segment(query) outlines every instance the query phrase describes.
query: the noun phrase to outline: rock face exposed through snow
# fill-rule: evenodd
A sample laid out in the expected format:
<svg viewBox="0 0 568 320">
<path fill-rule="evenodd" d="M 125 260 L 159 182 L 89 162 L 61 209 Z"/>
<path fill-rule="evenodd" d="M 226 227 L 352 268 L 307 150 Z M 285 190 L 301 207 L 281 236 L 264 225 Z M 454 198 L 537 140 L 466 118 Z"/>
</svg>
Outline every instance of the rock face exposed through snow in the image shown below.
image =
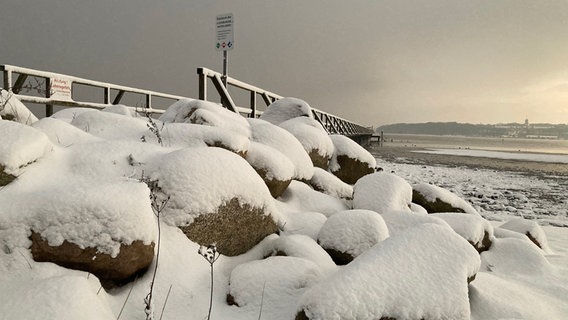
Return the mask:
<svg viewBox="0 0 568 320">
<path fill-rule="evenodd" d="M 479 215 L 479 213 L 467 202 L 448 190 L 442 188 L 431 184 L 422 183 L 413 186 L 412 201 L 426 209 L 428 213 L 445 213 L 452 212 L 465 213 Z"/>
<path fill-rule="evenodd" d="M 371 173 L 375 172 L 376 162 L 375 158 L 366 150 L 354 141 L 347 137 L 339 135 L 329 135 L 334 145 L 334 152 L 329 166 L 329 170 L 344 182 L 350 184 L 355 184 L 359 178 Z"/>
</svg>

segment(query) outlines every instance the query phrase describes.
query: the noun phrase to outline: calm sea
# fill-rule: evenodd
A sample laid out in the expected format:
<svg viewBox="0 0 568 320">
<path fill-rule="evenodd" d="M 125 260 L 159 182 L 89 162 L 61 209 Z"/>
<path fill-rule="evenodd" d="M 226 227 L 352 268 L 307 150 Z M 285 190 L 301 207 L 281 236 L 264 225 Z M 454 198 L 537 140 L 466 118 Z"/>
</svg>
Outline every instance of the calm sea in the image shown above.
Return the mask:
<svg viewBox="0 0 568 320">
<path fill-rule="evenodd" d="M 541 153 L 568 154 L 568 140 L 531 139 L 509 138 L 473 137 L 455 136 L 422 135 L 406 134 L 391 134 L 385 133 L 384 138 L 385 140 L 384 145 L 403 146 L 412 146 L 428 148 L 475 149 L 483 150 L 524 152 Z"/>
</svg>

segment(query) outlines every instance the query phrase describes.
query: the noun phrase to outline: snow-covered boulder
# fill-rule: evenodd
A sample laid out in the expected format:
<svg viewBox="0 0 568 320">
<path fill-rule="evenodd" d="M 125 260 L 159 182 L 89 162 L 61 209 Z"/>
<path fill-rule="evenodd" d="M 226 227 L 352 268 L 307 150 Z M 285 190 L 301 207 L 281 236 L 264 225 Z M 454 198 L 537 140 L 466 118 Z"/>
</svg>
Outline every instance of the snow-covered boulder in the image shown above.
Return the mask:
<svg viewBox="0 0 568 320">
<path fill-rule="evenodd" d="M 482 270 L 499 273 L 507 275 L 526 275 L 530 276 L 541 275 L 545 275 L 553 273 L 553 267 L 544 255 L 542 250 L 540 250 L 530 243 L 522 240 L 511 238 L 506 239 L 495 239 L 493 246 L 488 251 L 481 253 L 482 265 Z"/>
<path fill-rule="evenodd" d="M 280 304 L 285 305 L 285 301 L 281 301 L 283 298 L 296 299 L 304 292 L 305 288 L 309 287 L 319 281 L 322 276 L 320 269 L 315 263 L 309 260 L 301 258 L 284 256 L 272 256 L 262 260 L 253 261 L 239 265 L 232 270 L 230 277 L 229 291 L 227 295 L 227 301 L 229 305 L 235 305 L 240 307 L 249 306 L 260 307 L 261 303 L 273 306 Z M 290 310 L 292 314 L 289 316 L 293 316 L 293 310 Z"/>
<path fill-rule="evenodd" d="M 115 113 L 105 112 L 97 110 L 89 110 L 78 114 L 71 120 L 71 124 L 88 133 L 98 137 L 110 140 L 121 140 L 140 141 L 143 136 L 147 135 L 148 131 L 148 121 L 143 118 L 135 118 Z M 161 124 L 157 125 L 161 128 Z"/>
<path fill-rule="evenodd" d="M 23 172 L 25 166 L 45 156 L 53 150 L 53 145 L 45 134 L 38 130 L 26 125 L 16 122 L 4 120 L 0 120 L 0 136 L 2 139 L 0 146 L 0 187 L 6 185 L 12 181 Z"/>
<path fill-rule="evenodd" d="M 492 225 L 486 220 L 480 216 L 461 213 L 437 213 L 431 215 L 437 218 L 441 219 L 448 223 L 453 230 L 465 239 L 471 244 L 480 252 L 485 251 L 489 249 L 494 238 Z"/>
<path fill-rule="evenodd" d="M 431 224 L 427 224 L 420 227 L 410 229 L 398 235 L 389 237 L 361 255 L 325 280 L 308 289 L 301 299 L 296 319 L 470 319 L 470 308 L 468 294 L 468 280 L 477 273 L 480 263 L 479 255 L 473 247 L 449 228 Z"/>
<path fill-rule="evenodd" d="M 100 180 L 73 178 L 68 177 L 65 184 L 51 184 L 47 182 L 40 187 L 41 195 L 35 190 L 27 192 L 13 192 L 0 195 L 0 203 L 5 203 L 7 196 L 12 201 L 12 205 L 4 210 L 1 220 L 4 230 L 1 241 L 11 250 L 31 245 L 33 260 L 40 262 L 52 262 L 64 267 L 86 271 L 96 275 L 106 287 L 123 283 L 146 269 L 153 260 L 157 226 L 154 214 L 150 206 L 149 191 L 145 184 L 135 181 L 125 181 L 124 179 Z"/>
<path fill-rule="evenodd" d="M 38 120 L 38 118 L 18 99 L 14 95 L 14 94 L 3 89 L 0 89 L 0 119 L 8 120 L 27 125 L 31 124 Z"/>
<path fill-rule="evenodd" d="M 248 119 L 252 132 L 252 141 L 254 141 L 271 147 L 279 151 L 287 157 L 294 165 L 294 174 L 293 178 L 297 180 L 309 180 L 313 176 L 314 168 L 311 160 L 299 141 L 290 133 L 282 128 L 260 119 Z"/>
<path fill-rule="evenodd" d="M 137 117 L 137 112 L 132 109 L 124 105 L 109 105 L 100 111 L 114 113 L 126 116 L 133 117 Z M 141 108 L 140 111 L 144 111 L 144 108 Z"/>
<path fill-rule="evenodd" d="M 286 189 L 292 180 L 294 173 L 294 164 L 283 154 L 279 151 L 269 146 L 255 142 L 251 142 L 249 149 L 245 157 L 247 161 L 256 171 L 261 177 L 269 189 L 271 194 L 274 198 L 278 198 Z"/>
<path fill-rule="evenodd" d="M 381 214 L 383 219 L 387 225 L 389 232 L 390 236 L 392 236 L 405 231 L 405 230 L 426 224 L 435 224 L 446 227 L 449 227 L 448 223 L 441 219 L 435 217 L 431 215 L 425 215 L 417 214 L 404 210 L 406 211 L 388 211 Z"/>
<path fill-rule="evenodd" d="M 469 203 L 450 191 L 440 187 L 431 184 L 421 183 L 413 186 L 412 197 L 412 202 L 417 204 L 426 209 L 428 213 L 449 212 L 455 212 L 479 215 L 476 209 L 472 207 Z"/>
<path fill-rule="evenodd" d="M 382 172 L 379 172 L 367 175 L 358 180 L 354 186 L 353 201 L 353 209 L 365 209 L 374 211 L 381 214 L 390 211 L 410 211 L 410 205 L 412 197 L 412 188 L 408 182 L 402 178 L 394 174 Z"/>
<path fill-rule="evenodd" d="M 311 109 L 308 103 L 300 99 L 296 98 L 289 97 L 285 97 L 274 102 L 269 105 L 260 117 L 260 119 L 267 121 L 273 124 L 278 125 L 283 122 L 294 118 L 301 117 L 314 118 Z"/>
<path fill-rule="evenodd" d="M 247 251 L 268 235 L 277 232 L 280 216 L 268 189 L 263 181 L 249 164 L 241 157 L 224 149 L 203 147 L 178 150 L 154 159 L 148 166 L 148 177 L 156 183 L 163 196 L 171 196 L 168 205 L 164 212 L 163 220 L 171 225 L 180 226 L 189 239 L 202 245 L 217 243 L 218 250 L 223 254 L 232 256 L 241 254 Z"/>
<path fill-rule="evenodd" d="M 345 201 L 339 199 L 323 193 L 316 191 L 306 184 L 299 181 L 293 180 L 283 194 L 277 199 L 291 211 L 313 211 L 321 213 L 328 217 L 338 212 L 349 209 Z"/>
<path fill-rule="evenodd" d="M 92 135 L 76 127 L 65 121 L 50 117 L 46 117 L 34 122 L 31 126 L 46 134 L 50 138 L 51 142 L 60 146 L 67 147 L 75 144 L 102 141 L 103 139 Z"/>
<path fill-rule="evenodd" d="M 334 152 L 329 165 L 329 171 L 338 177 L 343 181 L 349 184 L 354 184 L 362 177 L 375 171 L 376 161 L 374 157 L 366 150 L 354 141 L 347 137 L 340 135 L 329 135 L 334 145 Z"/>
<path fill-rule="evenodd" d="M 286 121 L 279 124 L 279 126 L 285 129 L 294 135 L 300 142 L 312 160 L 314 166 L 327 170 L 334 151 L 334 146 L 331 139 L 321 124 L 314 119 L 306 117 L 298 117 Z"/>
<path fill-rule="evenodd" d="M 342 181 L 331 173 L 315 166 L 313 177 L 307 182 L 314 190 L 322 192 L 326 194 L 337 198 L 346 199 L 353 199 L 353 186 L 349 185 Z"/>
<path fill-rule="evenodd" d="M 329 254 L 336 264 L 340 265 L 344 265 L 350 262 L 355 258 L 389 236 L 388 229 L 383 219 L 378 213 L 368 210 L 358 210 L 354 209 L 340 212 L 330 217 L 322 227 L 318 235 L 318 242 Z"/>
<path fill-rule="evenodd" d="M 166 123 L 160 130 L 160 136 L 162 140 L 161 144 L 167 147 L 180 148 L 206 146 L 223 148 L 244 157 L 248 151 L 250 141 L 248 137 L 219 127 L 186 123 Z M 159 144 L 156 135 L 148 131 L 144 136 L 145 141 Z"/>
<path fill-rule="evenodd" d="M 201 100 L 183 99 L 172 104 L 158 120 L 165 123 L 189 123 L 209 126 L 221 128 L 242 136 L 250 138 L 250 128 L 245 118 L 215 103 Z"/>
<path fill-rule="evenodd" d="M 2 303 L 0 303 L 0 313 L 3 319 L 15 319 L 38 320 L 52 319 L 65 320 L 74 320 L 78 319 L 89 320 L 115 319 L 116 317 L 106 300 L 99 295 L 90 282 L 88 277 L 76 275 L 61 275 L 43 279 L 34 279 L 27 280 L 17 279 L 2 282 Z"/>
<path fill-rule="evenodd" d="M 88 112 L 92 112 L 93 110 L 94 109 L 86 108 L 76 107 L 73 107 L 69 108 L 64 108 L 54 113 L 51 117 L 52 118 L 60 120 L 66 122 L 71 123 L 72 120 L 82 113 Z"/>
<path fill-rule="evenodd" d="M 525 235 L 537 246 L 546 252 L 551 252 L 551 251 L 548 245 L 548 241 L 545 234 L 543 230 L 540 226 L 536 221 L 528 220 L 521 218 L 517 218 L 509 221 L 499 226 L 500 228 L 517 232 Z"/>
<path fill-rule="evenodd" d="M 299 211 L 297 212 L 290 212 L 286 214 L 285 218 L 286 222 L 283 227 L 281 235 L 287 235 L 300 234 L 308 236 L 314 240 L 317 240 L 318 233 L 323 225 L 327 219 L 327 217 L 321 213 L 317 212 L 309 211 Z"/>
<path fill-rule="evenodd" d="M 272 241 L 272 250 L 271 255 L 280 256 L 285 256 L 301 258 L 309 260 L 316 264 L 322 273 L 326 275 L 336 270 L 338 268 L 325 250 L 318 245 L 316 241 L 309 237 L 304 235 L 296 234 L 297 235 L 282 236 Z"/>
</svg>

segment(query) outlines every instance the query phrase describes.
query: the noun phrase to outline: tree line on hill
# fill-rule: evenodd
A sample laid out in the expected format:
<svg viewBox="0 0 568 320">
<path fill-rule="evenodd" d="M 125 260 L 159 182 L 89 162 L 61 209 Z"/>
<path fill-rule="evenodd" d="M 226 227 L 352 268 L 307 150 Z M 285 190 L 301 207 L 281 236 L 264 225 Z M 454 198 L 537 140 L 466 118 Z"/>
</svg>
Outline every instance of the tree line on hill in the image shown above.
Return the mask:
<svg viewBox="0 0 568 320">
<path fill-rule="evenodd" d="M 530 124 L 526 122 L 523 124 L 519 123 L 497 124 L 493 125 L 489 124 L 476 124 L 452 122 L 430 122 L 426 123 L 399 123 L 380 126 L 375 131 L 378 133 L 382 132 L 386 133 L 409 134 L 448 135 L 494 137 L 547 138 L 568 139 L 568 124 Z"/>
</svg>

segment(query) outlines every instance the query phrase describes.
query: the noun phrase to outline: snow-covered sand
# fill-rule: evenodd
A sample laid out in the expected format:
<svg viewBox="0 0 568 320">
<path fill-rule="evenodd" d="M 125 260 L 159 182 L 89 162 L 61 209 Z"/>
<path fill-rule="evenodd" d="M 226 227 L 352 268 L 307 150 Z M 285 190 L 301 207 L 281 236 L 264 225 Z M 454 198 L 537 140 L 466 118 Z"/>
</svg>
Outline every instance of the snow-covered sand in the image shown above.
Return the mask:
<svg viewBox="0 0 568 320">
<path fill-rule="evenodd" d="M 143 118 L 95 111 L 65 120 L 42 120 L 31 128 L 0 120 L 0 132 L 23 133 L 22 139 L 1 142 L 0 150 L 7 169 L 19 178 L 0 189 L 0 319 L 109 319 L 146 319 L 144 300 L 150 289 L 154 267 L 158 263 L 153 297 L 154 319 L 206 319 L 209 310 L 210 264 L 198 253 L 200 245 L 190 240 L 176 225 L 190 223 L 195 216 L 194 210 L 207 210 L 236 196 L 278 221 L 281 233 L 270 235 L 245 253 L 234 257 L 222 256 L 215 262 L 212 319 L 294 319 L 299 312 L 313 319 L 378 319 L 386 317 L 401 319 L 565 319 L 568 315 L 568 227 L 566 215 L 566 203 L 543 202 L 542 193 L 567 191 L 562 183 L 551 187 L 548 181 L 509 172 L 376 161 L 387 173 L 372 173 L 356 185 L 353 201 L 316 191 L 295 179 L 280 198 L 272 199 L 262 180 L 241 156 L 225 149 L 207 146 L 209 134 L 218 136 L 220 126 L 230 117 L 208 105 L 194 115 L 208 124 L 179 123 L 179 128 L 192 125 L 193 136 L 168 144 L 168 134 L 160 144 Z M 156 224 L 142 177 L 161 180 L 160 187 L 173 197 L 160 224 L 160 257 L 149 266 L 149 271 L 122 287 L 106 290 L 92 273 L 64 268 L 49 262 L 34 262 L 30 249 L 29 230 L 43 231 L 55 246 L 64 238 L 83 246 L 95 246 L 116 255 L 116 242 L 127 243 L 135 239 L 147 242 L 157 240 Z M 540 223 L 530 226 L 539 237 L 546 236 L 548 248 L 542 251 L 522 234 L 509 229 L 496 231 L 492 249 L 479 254 L 466 240 L 480 237 L 454 216 L 439 219 L 410 204 L 409 185 L 432 182 L 467 200 L 496 230 L 509 219 L 524 216 Z M 224 146 L 234 151 L 258 143 L 275 146 L 272 125 L 251 121 L 263 127 L 250 130 L 248 121 L 228 131 L 242 142 Z M 338 266 L 317 242 L 318 238 L 339 249 L 345 243 L 358 257 L 346 266 Z M 346 226 L 358 233 L 352 238 L 347 231 L 333 239 L 348 221 L 347 209 L 381 209 L 383 221 L 371 218 L 372 211 L 364 211 L 356 224 Z M 297 141 L 291 144 L 279 139 L 284 145 L 288 157 L 303 146 Z M 295 164 L 298 176 L 311 177 L 304 161 Z M 117 120 L 126 125 L 116 126 L 100 119 Z M 475 224 L 475 231 L 490 230 L 487 225 Z M 380 183 L 381 196 L 369 190 Z M 365 231 L 375 223 L 380 234 Z M 329 218 L 331 222 L 319 233 Z"/>
</svg>

